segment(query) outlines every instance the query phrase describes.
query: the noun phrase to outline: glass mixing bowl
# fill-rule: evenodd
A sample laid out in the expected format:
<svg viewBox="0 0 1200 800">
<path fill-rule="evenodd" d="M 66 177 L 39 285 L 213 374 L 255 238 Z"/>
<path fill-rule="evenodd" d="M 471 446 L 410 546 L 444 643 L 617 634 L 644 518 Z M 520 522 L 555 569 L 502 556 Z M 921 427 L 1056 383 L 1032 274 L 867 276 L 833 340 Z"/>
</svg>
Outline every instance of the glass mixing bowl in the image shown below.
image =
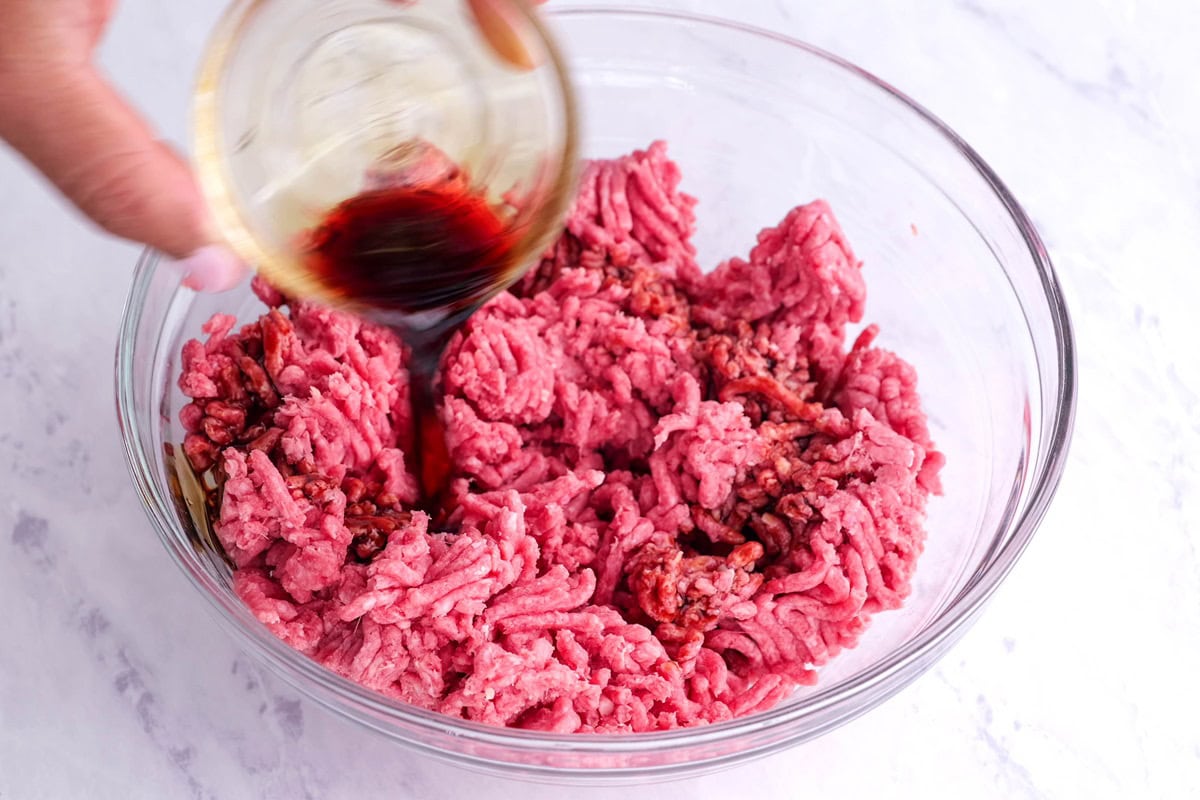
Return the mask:
<svg viewBox="0 0 1200 800">
<path fill-rule="evenodd" d="M 1075 363 L 1068 313 L 1046 252 L 1025 213 L 979 156 L 934 117 L 883 82 L 831 55 L 790 39 L 731 23 L 680 14 L 633 11 L 570 10 L 551 15 L 573 69 L 582 107 L 585 156 L 614 156 L 665 138 L 684 171 L 686 190 L 700 198 L 697 244 L 703 265 L 748 251 L 759 228 L 774 224 L 795 204 L 822 196 L 830 201 L 864 267 L 868 286 L 867 319 L 882 326 L 881 343 L 916 365 L 933 436 L 947 458 L 944 496 L 930 501 L 927 548 L 919 563 L 912 595 L 902 610 L 879 614 L 857 648 L 841 655 L 821 671 L 820 681 L 766 712 L 709 727 L 639 735 L 552 735 L 482 726 L 397 703 L 351 683 L 285 646 L 256 621 L 231 590 L 230 568 L 174 498 L 170 456 L 184 435 L 176 417 L 185 400 L 176 387 L 180 348 L 216 310 L 254 320 L 262 310 L 246 286 L 218 296 L 193 294 L 150 252 L 141 259 L 125 313 L 117 357 L 118 411 L 132 475 L 154 527 L 186 576 L 212 604 L 221 623 L 247 650 L 295 688 L 338 713 L 427 755 L 515 778 L 600 782 L 644 780 L 711 771 L 812 739 L 871 709 L 928 670 L 964 632 L 1030 540 L 1051 499 L 1064 464 L 1075 402 Z"/>
</svg>

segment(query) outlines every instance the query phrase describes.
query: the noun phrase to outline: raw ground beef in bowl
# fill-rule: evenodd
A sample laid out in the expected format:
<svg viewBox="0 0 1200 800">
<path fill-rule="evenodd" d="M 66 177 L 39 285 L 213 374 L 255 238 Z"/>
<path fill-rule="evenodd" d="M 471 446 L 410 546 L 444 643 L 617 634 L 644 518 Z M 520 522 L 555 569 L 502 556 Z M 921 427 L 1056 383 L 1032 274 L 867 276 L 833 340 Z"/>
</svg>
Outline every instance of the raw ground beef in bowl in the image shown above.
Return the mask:
<svg viewBox="0 0 1200 800">
<path fill-rule="evenodd" d="M 196 472 L 211 470 L 222 480 L 213 527 L 235 568 L 233 588 L 258 619 L 283 641 L 341 675 L 392 698 L 467 720 L 554 732 L 642 732 L 705 724 L 761 711 L 817 677 L 819 667 L 856 643 L 873 616 L 903 603 L 924 542 L 924 513 L 943 461 L 930 439 L 913 369 L 897 355 L 874 346 L 874 325 L 849 340 L 847 327 L 862 320 L 866 290 L 860 266 L 828 206 L 820 200 L 796 207 L 760 235 L 749 254 L 702 273 L 692 245 L 695 200 L 679 191 L 680 171 L 659 142 L 642 152 L 587 164 L 565 234 L 537 268 L 474 315 L 443 361 L 441 392 L 454 463 L 453 514 L 442 533 L 416 508 L 416 482 L 404 459 L 410 431 L 405 352 L 392 332 L 345 313 L 285 298 L 259 282 L 254 288 L 269 310 L 239 329 L 233 316 L 216 315 L 182 353 L 184 451 Z"/>
</svg>

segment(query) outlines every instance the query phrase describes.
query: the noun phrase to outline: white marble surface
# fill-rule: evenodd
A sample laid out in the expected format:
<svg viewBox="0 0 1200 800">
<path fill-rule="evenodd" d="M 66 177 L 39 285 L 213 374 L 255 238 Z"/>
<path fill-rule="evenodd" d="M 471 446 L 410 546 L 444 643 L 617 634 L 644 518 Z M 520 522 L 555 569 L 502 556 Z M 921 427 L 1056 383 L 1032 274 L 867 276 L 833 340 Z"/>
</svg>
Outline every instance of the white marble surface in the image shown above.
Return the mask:
<svg viewBox="0 0 1200 800">
<path fill-rule="evenodd" d="M 1200 6 L 1190 0 L 857 0 L 835 3 L 664 1 L 787 31 L 856 61 L 920 99 L 979 148 L 1028 208 L 1045 236 L 1069 296 L 1077 325 L 1082 387 L 1073 456 L 1056 503 L 1026 556 L 976 626 L 940 665 L 884 707 L 812 744 L 720 775 L 670 788 L 681 798 L 798 797 L 1140 798 L 1193 796 L 1200 786 L 1200 739 L 1190 685 L 1200 673 L 1200 371 L 1195 305 L 1200 297 L 1200 59 L 1191 33 L 1200 29 Z M 0 563 L 0 798 L 558 798 L 563 790 L 487 779 L 419 759 L 334 718 L 252 666 L 214 625 L 196 594 L 177 575 L 146 522 L 125 473 L 111 399 L 113 344 L 135 247 L 102 239 L 79 223 L 9 152 L 0 152 Z M 171 138 L 183 138 L 189 75 L 218 1 L 125 0 L 102 57 L 114 76 Z M 579 791 L 583 797 L 650 798 L 661 789 Z"/>
</svg>

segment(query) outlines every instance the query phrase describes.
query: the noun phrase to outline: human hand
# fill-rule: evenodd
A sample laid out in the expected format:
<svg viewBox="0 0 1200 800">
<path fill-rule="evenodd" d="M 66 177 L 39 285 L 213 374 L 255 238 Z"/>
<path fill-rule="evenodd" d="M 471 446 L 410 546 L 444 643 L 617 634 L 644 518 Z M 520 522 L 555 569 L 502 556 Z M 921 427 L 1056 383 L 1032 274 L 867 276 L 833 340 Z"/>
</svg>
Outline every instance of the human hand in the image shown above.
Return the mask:
<svg viewBox="0 0 1200 800">
<path fill-rule="evenodd" d="M 187 287 L 216 292 L 233 286 L 244 276 L 245 266 L 221 240 L 188 164 L 176 151 L 158 139 L 152 129 L 103 76 L 93 62 L 93 54 L 113 14 L 117 0 L 0 0 L 0 135 L 44 174 L 77 208 L 108 232 L 155 248 L 177 259 Z M 521 67 L 533 67 L 504 3 L 497 0 L 466 0 L 484 35 L 501 56 Z"/>
<path fill-rule="evenodd" d="M 179 260 L 186 284 L 198 290 L 221 290 L 235 285 L 245 272 L 241 261 L 221 241 L 187 162 L 157 138 L 151 128 L 105 79 L 92 62 L 94 51 L 112 15 L 117 0 L 0 0 L 0 136 L 22 154 L 86 215 L 112 234 L 150 245 Z"/>
<path fill-rule="evenodd" d="M 512 14 L 511 3 L 507 0 L 466 0 L 468 6 L 484 36 L 495 51 L 503 58 L 518 67 L 531 70 L 535 65 L 533 58 L 525 48 L 519 33 L 520 21 Z M 546 0 L 532 0 L 532 5 L 539 5 Z"/>
</svg>

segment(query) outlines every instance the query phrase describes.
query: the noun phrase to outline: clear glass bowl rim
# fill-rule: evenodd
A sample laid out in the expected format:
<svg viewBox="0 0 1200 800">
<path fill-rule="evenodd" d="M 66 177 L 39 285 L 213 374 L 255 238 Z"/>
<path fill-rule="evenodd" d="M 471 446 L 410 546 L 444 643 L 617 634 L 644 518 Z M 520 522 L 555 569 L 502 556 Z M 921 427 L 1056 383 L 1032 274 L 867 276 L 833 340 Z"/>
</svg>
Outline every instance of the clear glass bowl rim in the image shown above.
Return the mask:
<svg viewBox="0 0 1200 800">
<path fill-rule="evenodd" d="M 454 736 L 457 740 L 533 754 L 548 752 L 603 755 L 664 753 L 680 748 L 727 741 L 748 733 L 780 729 L 807 716 L 829 710 L 875 689 L 875 700 L 857 711 L 845 713 L 843 721 L 868 710 L 913 681 L 935 662 L 921 657 L 944 650 L 958 637 L 1015 564 L 1043 518 L 1064 470 L 1074 420 L 1077 390 L 1075 343 L 1066 303 L 1046 249 L 1026 212 L 983 158 L 943 122 L 907 96 L 870 73 L 831 53 L 784 35 L 720 17 L 631 6 L 598 8 L 576 6 L 548 11 L 554 17 L 621 17 L 676 22 L 749 34 L 798 49 L 853 74 L 892 96 L 945 138 L 988 184 L 1022 235 L 1039 278 L 1053 324 L 1058 368 L 1052 416 L 1041 449 L 1045 458 L 1013 523 L 1013 533 L 982 565 L 943 614 L 911 640 L 851 680 L 808 695 L 798 702 L 711 726 L 650 733 L 611 735 L 548 734 L 501 728 L 466 721 L 391 700 L 335 674 L 288 647 L 262 626 L 240 625 L 234 616 L 245 608 L 232 608 L 215 581 L 197 565 L 194 555 L 171 530 L 177 525 L 173 502 L 140 445 L 140 422 L 136 415 L 133 356 L 143 307 L 161 255 L 147 249 L 138 262 L 122 319 L 116 355 L 116 391 L 117 413 L 130 474 L 148 515 L 170 556 L 212 606 L 221 622 L 260 657 L 285 674 L 285 679 L 295 687 L 308 680 L 339 700 L 433 736 Z M 520 765 L 532 772 L 578 772 L 587 770 Z M 616 769 L 620 772 L 662 771 L 661 767 Z M 309 692 L 315 700 L 334 709 L 328 698 Z M 420 741 L 409 740 L 414 747 L 432 751 Z M 786 742 L 764 747 L 764 751 L 786 746 Z M 717 757 L 713 763 L 747 756 Z M 475 760 L 463 753 L 462 761 Z"/>
</svg>

